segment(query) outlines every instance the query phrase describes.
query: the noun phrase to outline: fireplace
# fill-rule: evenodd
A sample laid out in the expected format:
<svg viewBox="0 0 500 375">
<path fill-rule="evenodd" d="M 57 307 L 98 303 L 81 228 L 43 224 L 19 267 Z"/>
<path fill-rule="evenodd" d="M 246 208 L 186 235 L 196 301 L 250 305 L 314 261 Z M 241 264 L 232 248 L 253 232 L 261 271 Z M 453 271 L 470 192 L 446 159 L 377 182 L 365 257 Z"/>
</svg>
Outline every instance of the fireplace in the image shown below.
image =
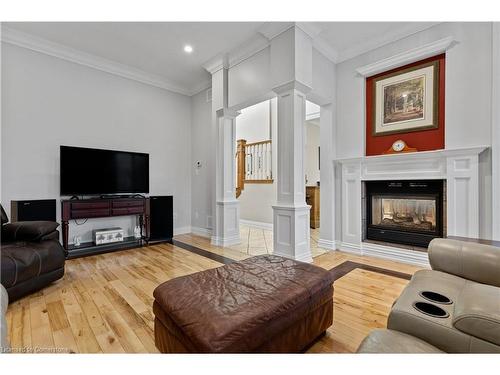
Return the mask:
<svg viewBox="0 0 500 375">
<path fill-rule="evenodd" d="M 421 247 L 426 247 L 433 238 L 443 237 L 444 207 L 444 180 L 413 180 L 411 181 L 369 181 L 365 182 L 366 200 L 366 209 L 365 234 L 368 239 Z"/>
</svg>

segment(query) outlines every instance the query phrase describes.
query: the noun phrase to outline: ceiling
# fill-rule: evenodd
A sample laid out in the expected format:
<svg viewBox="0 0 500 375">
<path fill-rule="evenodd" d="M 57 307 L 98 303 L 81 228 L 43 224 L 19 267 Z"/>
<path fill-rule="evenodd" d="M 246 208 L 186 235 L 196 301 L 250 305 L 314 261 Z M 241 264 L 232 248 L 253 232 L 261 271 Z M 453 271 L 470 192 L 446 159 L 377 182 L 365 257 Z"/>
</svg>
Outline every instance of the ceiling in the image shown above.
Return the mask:
<svg viewBox="0 0 500 375">
<path fill-rule="evenodd" d="M 159 77 L 170 84 L 174 91 L 190 94 L 196 93 L 209 85 L 210 76 L 202 65 L 218 54 L 229 52 L 246 41 L 256 37 L 263 28 L 273 24 L 261 22 L 159 22 L 155 23 L 127 22 L 35 22 L 31 23 L 4 23 L 8 28 L 104 59 L 128 66 L 147 75 Z M 332 59 L 341 61 L 432 26 L 434 23 L 376 22 L 317 22 L 309 24 L 316 30 L 317 36 L 328 49 L 334 52 L 329 54 Z M 183 48 L 188 43 L 195 50 L 190 54 L 184 53 Z"/>
</svg>

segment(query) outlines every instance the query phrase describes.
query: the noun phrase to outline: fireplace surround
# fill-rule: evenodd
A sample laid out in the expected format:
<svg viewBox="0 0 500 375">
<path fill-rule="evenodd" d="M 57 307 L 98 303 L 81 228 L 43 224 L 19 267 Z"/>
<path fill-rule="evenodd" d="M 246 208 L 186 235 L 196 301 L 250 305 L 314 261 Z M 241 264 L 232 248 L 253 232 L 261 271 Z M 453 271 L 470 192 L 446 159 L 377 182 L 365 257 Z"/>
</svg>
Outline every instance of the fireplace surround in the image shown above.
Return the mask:
<svg viewBox="0 0 500 375">
<path fill-rule="evenodd" d="M 366 212 L 365 229 L 366 239 L 422 247 L 426 248 L 432 239 L 443 237 L 444 207 L 444 180 L 413 180 L 409 181 L 393 180 L 386 181 L 365 181 L 366 202 L 365 207 Z"/>
<path fill-rule="evenodd" d="M 484 205 L 487 192 L 481 190 L 480 180 L 485 180 L 487 171 L 480 168 L 480 157 L 485 164 L 490 156 L 487 147 L 474 147 L 472 148 L 449 149 L 399 154 L 355 157 L 334 160 L 334 166 L 338 181 L 335 190 L 339 209 L 335 226 L 337 233 L 335 248 L 358 255 L 365 255 L 385 258 L 417 265 L 425 267 L 429 266 L 427 252 L 420 247 L 408 245 L 391 245 L 391 242 L 370 240 L 366 238 L 366 194 L 365 187 L 367 182 L 376 181 L 405 181 L 438 180 L 445 181 L 443 199 L 446 208 L 443 213 L 443 223 L 444 235 L 479 238 L 480 234 L 480 205 Z"/>
</svg>

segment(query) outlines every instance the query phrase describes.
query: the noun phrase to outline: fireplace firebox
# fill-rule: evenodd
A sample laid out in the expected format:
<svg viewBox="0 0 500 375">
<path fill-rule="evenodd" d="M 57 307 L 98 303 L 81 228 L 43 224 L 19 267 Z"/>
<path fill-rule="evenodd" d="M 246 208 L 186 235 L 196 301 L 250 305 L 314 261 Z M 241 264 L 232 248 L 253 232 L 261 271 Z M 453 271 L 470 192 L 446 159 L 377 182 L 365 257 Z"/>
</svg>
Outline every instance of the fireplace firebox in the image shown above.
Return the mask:
<svg viewBox="0 0 500 375">
<path fill-rule="evenodd" d="M 366 200 L 366 238 L 368 239 L 414 246 L 427 247 L 431 239 L 443 237 L 444 184 L 443 180 L 414 180 L 410 181 L 369 181 L 365 182 Z"/>
</svg>

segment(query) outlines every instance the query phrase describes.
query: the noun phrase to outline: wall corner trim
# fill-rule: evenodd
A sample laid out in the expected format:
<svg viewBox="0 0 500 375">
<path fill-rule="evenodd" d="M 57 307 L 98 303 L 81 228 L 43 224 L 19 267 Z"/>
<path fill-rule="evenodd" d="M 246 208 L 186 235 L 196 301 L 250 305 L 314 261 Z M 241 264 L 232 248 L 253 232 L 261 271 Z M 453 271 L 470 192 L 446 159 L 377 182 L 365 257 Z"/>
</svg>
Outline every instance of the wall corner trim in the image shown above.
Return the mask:
<svg viewBox="0 0 500 375">
<path fill-rule="evenodd" d="M 450 36 L 424 45 L 386 58 L 364 66 L 357 68 L 356 71 L 360 76 L 367 77 L 408 64 L 443 53 L 458 43 L 452 36 Z"/>
</svg>

